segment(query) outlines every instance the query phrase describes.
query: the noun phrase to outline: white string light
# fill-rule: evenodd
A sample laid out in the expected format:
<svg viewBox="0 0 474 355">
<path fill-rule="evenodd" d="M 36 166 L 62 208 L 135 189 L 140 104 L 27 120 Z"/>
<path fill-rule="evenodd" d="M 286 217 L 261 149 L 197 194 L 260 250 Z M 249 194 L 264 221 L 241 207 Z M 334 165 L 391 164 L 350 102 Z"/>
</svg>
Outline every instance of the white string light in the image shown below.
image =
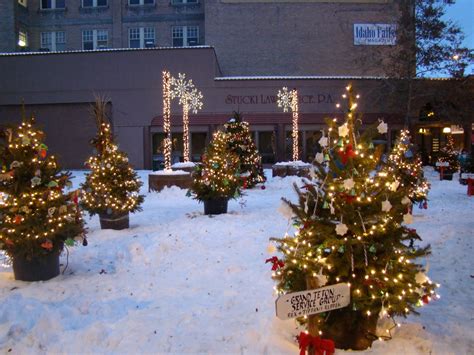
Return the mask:
<svg viewBox="0 0 474 355">
<path fill-rule="evenodd" d="M 298 93 L 296 89 L 289 91 L 287 87 L 283 87 L 282 90 L 279 90 L 277 96 L 277 103 L 278 107 L 283 108 L 283 112 L 287 112 L 290 108 L 292 112 L 292 129 L 293 151 L 293 161 L 297 161 L 299 157 L 298 144 L 298 128 L 299 114 L 298 97 Z"/>
<path fill-rule="evenodd" d="M 171 103 L 170 86 L 171 77 L 169 71 L 163 71 L 162 75 L 163 79 L 163 129 L 165 137 L 164 138 L 164 150 L 165 166 L 165 170 L 171 170 L 171 158 L 172 148 L 171 125 L 170 121 L 171 117 L 171 112 L 170 105 Z"/>
</svg>

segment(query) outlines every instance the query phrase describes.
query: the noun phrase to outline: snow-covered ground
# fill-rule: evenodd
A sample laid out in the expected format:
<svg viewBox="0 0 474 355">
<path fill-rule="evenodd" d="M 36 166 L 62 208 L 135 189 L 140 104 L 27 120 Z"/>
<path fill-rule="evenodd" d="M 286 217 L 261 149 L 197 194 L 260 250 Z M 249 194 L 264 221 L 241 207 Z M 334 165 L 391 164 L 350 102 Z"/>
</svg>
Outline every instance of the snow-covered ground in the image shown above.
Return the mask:
<svg viewBox="0 0 474 355">
<path fill-rule="evenodd" d="M 15 281 L 9 267 L 0 271 L 0 353 L 24 354 L 53 353 L 167 353 L 246 354 L 298 354 L 298 348 L 293 336 L 300 333 L 293 320 L 281 321 L 275 317 L 273 288 L 270 267 L 265 261 L 270 237 L 282 236 L 288 227 L 287 220 L 277 212 L 281 197 L 295 198 L 291 183 L 299 178 L 270 178 L 265 189 L 248 190 L 242 201 L 230 201 L 229 214 L 212 217 L 203 215 L 203 206 L 185 196 L 186 191 L 174 187 L 158 193 L 147 193 L 147 171 L 139 173 L 145 182 L 142 192 L 147 194 L 143 212 L 131 216 L 131 228 L 123 231 L 100 230 L 98 217 L 88 218 L 89 246 L 71 248 L 69 255 L 69 266 L 63 275 L 46 282 L 30 283 Z M 434 250 L 429 262 L 429 275 L 433 281 L 441 283 L 441 298 L 420 309 L 421 315 L 400 319 L 402 326 L 394 331 L 392 341 L 374 343 L 373 348 L 360 354 L 474 354 L 474 252 L 474 197 L 467 197 L 466 188 L 456 181 L 439 181 L 433 170 L 426 170 L 432 186 L 428 211 L 415 209 L 415 227 Z M 76 172 L 75 186 L 83 180 L 82 173 Z M 65 254 L 61 262 L 66 263 Z"/>
</svg>

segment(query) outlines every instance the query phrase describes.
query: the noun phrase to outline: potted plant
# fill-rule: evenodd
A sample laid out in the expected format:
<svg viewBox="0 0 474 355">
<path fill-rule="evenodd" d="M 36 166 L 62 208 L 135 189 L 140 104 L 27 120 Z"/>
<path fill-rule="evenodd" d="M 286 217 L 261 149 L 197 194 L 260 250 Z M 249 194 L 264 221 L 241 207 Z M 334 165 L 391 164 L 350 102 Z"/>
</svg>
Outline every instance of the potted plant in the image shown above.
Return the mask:
<svg viewBox="0 0 474 355">
<path fill-rule="evenodd" d="M 214 133 L 213 139 L 207 148 L 202 160 L 202 164 L 196 166 L 193 176 L 193 184 L 187 195 L 193 195 L 194 198 L 204 203 L 204 211 L 205 215 L 227 213 L 228 200 L 240 196 L 239 163 L 238 156 L 230 150 L 227 143 L 230 137 L 229 133 L 218 131 Z"/>
<path fill-rule="evenodd" d="M 130 166 L 127 155 L 117 148 L 106 113 L 107 103 L 104 98 L 98 97 L 93 108 L 93 112 L 99 133 L 91 142 L 96 150 L 97 154 L 89 158 L 86 164 L 92 171 L 86 175 L 86 180 L 82 185 L 81 204 L 84 209 L 91 215 L 99 214 L 101 229 L 110 229 L 121 230 L 129 227 L 129 213 L 141 210 L 140 206 L 145 196 L 138 194 L 142 184 L 134 170 Z"/>
<path fill-rule="evenodd" d="M 33 118 L 23 121 L 19 127 L 4 130 L 3 142 L 0 146 L 0 247 L 12 261 L 15 280 L 31 281 L 48 280 L 60 274 L 59 257 L 65 245 L 74 245 L 74 239 L 81 239 L 84 245 L 87 244 L 82 216 L 78 207 L 76 191 L 65 193 L 64 188 L 72 186 L 69 172 L 62 172 L 54 156 L 48 154 L 48 149 L 44 142 L 44 133 L 35 127 Z"/>
<path fill-rule="evenodd" d="M 446 145 L 440 149 L 438 160 L 436 165 L 439 166 L 440 174 L 440 180 L 452 180 L 454 174 L 459 170 L 459 166 L 458 155 L 454 147 L 454 140 L 451 135 L 448 135 Z"/>
</svg>

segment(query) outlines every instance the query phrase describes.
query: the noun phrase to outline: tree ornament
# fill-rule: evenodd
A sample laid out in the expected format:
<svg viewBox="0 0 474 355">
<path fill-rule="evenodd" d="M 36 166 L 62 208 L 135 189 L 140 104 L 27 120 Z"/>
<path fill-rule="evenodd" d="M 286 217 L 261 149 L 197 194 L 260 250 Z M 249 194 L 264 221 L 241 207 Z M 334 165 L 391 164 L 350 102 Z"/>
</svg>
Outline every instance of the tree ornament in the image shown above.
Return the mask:
<svg viewBox="0 0 474 355">
<path fill-rule="evenodd" d="M 41 184 L 41 178 L 40 178 L 36 176 L 34 176 L 31 180 L 31 186 L 34 187 Z"/>
<path fill-rule="evenodd" d="M 395 181 L 391 183 L 390 188 L 393 191 L 397 191 L 398 188 L 400 184 L 401 183 L 397 180 L 395 180 Z"/>
<path fill-rule="evenodd" d="M 315 158 L 316 161 L 320 164 L 322 164 L 324 161 L 324 154 L 322 153 L 316 153 Z"/>
<path fill-rule="evenodd" d="M 411 203 L 411 201 L 406 195 L 401 201 L 401 202 L 403 205 L 407 205 L 407 204 Z"/>
<path fill-rule="evenodd" d="M 382 201 L 382 211 L 385 212 L 389 212 L 391 210 L 392 206 L 392 205 L 388 199 L 384 200 L 386 201 Z"/>
<path fill-rule="evenodd" d="M 49 208 L 48 211 L 48 216 L 49 218 L 53 217 L 55 210 L 56 212 L 56 207 L 52 206 L 54 207 Z"/>
<path fill-rule="evenodd" d="M 349 190 L 351 190 L 354 186 L 355 184 L 353 179 L 351 178 L 347 178 L 349 179 L 345 179 L 343 183 L 344 189 Z"/>
<path fill-rule="evenodd" d="M 377 127 L 378 133 L 383 134 L 387 133 L 388 129 L 388 125 L 383 121 L 381 121 L 379 125 Z"/>
<path fill-rule="evenodd" d="M 338 223 L 335 228 L 337 234 L 341 236 L 344 236 L 348 231 L 348 227 L 343 223 Z"/>
<path fill-rule="evenodd" d="M 319 140 L 318 142 L 320 146 L 324 148 L 328 146 L 329 139 L 327 139 L 329 138 L 323 135 Z"/>
<path fill-rule="evenodd" d="M 413 218 L 412 214 L 408 213 L 403 215 L 403 223 L 408 224 L 414 223 L 413 222 Z"/>
<path fill-rule="evenodd" d="M 30 140 L 27 136 L 23 136 L 25 137 L 22 137 L 22 145 L 27 146 L 25 145 L 30 145 L 31 141 Z"/>
<path fill-rule="evenodd" d="M 10 169 L 18 168 L 19 167 L 23 165 L 23 162 L 21 162 L 14 160 L 16 161 L 13 161 L 10 165 Z"/>
<path fill-rule="evenodd" d="M 349 133 L 349 129 L 347 123 L 344 123 L 344 124 L 338 127 L 338 133 L 340 137 L 346 137 Z"/>
</svg>

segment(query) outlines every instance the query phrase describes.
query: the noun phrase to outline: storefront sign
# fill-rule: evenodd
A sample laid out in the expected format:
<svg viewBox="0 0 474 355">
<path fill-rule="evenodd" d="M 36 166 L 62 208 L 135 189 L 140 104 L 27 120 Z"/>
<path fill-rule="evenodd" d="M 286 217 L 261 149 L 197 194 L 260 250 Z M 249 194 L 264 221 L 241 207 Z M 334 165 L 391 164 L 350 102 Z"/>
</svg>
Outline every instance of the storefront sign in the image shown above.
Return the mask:
<svg viewBox="0 0 474 355">
<path fill-rule="evenodd" d="M 277 95 L 267 95 L 263 94 L 253 95 L 230 95 L 230 94 L 225 97 L 225 104 L 232 105 L 277 105 Z M 331 94 L 325 93 L 321 93 L 313 95 L 298 95 L 299 103 L 302 104 L 332 104 L 333 100 Z"/>
<path fill-rule="evenodd" d="M 345 283 L 340 283 L 338 284 L 332 285 L 316 289 L 286 294 L 279 297 L 276 301 L 276 313 L 277 317 L 283 320 L 298 317 L 325 312 L 345 307 L 350 303 L 350 287 Z"/>
<path fill-rule="evenodd" d="M 354 24 L 354 45 L 396 45 L 396 24 Z"/>
</svg>

